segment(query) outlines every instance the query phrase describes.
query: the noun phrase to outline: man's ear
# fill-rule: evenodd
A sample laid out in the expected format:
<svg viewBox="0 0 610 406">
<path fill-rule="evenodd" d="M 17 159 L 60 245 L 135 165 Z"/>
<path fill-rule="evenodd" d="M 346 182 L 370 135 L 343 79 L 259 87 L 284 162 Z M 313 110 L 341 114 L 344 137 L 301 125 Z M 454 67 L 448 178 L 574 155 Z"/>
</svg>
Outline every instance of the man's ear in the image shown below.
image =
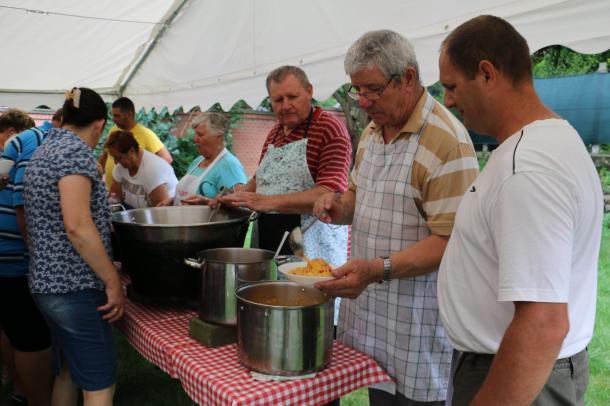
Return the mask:
<svg viewBox="0 0 610 406">
<path fill-rule="evenodd" d="M 496 83 L 498 73 L 494 65 L 490 61 L 486 60 L 479 61 L 478 73 L 481 77 L 483 82 L 488 85 L 492 85 Z"/>
<path fill-rule="evenodd" d="M 402 77 L 405 82 L 409 88 L 414 88 L 417 83 L 417 72 L 414 67 L 410 67 L 406 68 L 403 76 Z"/>
<path fill-rule="evenodd" d="M 310 83 L 309 85 L 307 85 L 306 89 L 305 89 L 310 99 L 314 98 L 313 97 L 313 87 Z"/>
</svg>

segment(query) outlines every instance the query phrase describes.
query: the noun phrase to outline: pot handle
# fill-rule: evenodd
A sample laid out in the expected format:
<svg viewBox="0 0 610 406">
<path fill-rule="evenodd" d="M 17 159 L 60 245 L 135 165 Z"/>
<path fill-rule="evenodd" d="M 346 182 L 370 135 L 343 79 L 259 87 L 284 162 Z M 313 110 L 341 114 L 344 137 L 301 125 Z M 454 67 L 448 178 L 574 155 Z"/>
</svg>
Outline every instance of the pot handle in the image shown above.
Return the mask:
<svg viewBox="0 0 610 406">
<path fill-rule="evenodd" d="M 252 212 L 248 218 L 247 223 L 250 223 L 257 220 L 259 218 L 260 214 L 260 213 L 256 211 L 252 211 Z"/>
<path fill-rule="evenodd" d="M 190 258 L 185 258 L 184 260 L 184 264 L 190 267 L 202 270 L 204 267 L 205 261 L 199 261 L 198 259 Z"/>
<path fill-rule="evenodd" d="M 124 206 L 120 203 L 114 203 L 116 204 L 111 204 L 110 207 L 111 212 L 113 213 L 126 210 L 125 206 Z"/>
</svg>

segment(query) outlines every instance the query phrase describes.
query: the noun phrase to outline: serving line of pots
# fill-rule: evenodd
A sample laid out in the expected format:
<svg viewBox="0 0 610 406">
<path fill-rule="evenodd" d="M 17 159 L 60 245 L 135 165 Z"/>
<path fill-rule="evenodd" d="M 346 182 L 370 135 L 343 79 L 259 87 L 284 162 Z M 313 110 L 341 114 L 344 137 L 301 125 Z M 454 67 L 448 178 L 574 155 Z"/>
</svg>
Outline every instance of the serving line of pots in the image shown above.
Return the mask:
<svg viewBox="0 0 610 406">
<path fill-rule="evenodd" d="M 271 251 L 241 248 L 246 234 L 251 214 L 248 210 L 221 207 L 212 222 L 207 222 L 211 210 L 206 206 L 175 206 L 169 207 L 128 210 L 114 213 L 112 218 L 116 244 L 124 269 L 131 278 L 134 290 L 140 295 L 150 298 L 197 299 L 200 319 L 210 324 L 237 329 L 238 358 L 247 368 L 263 374 L 287 376 L 297 376 L 319 371 L 327 365 L 331 357 L 333 335 L 334 301 L 316 289 L 299 286 L 291 282 L 277 280 L 277 264 Z"/>
</svg>

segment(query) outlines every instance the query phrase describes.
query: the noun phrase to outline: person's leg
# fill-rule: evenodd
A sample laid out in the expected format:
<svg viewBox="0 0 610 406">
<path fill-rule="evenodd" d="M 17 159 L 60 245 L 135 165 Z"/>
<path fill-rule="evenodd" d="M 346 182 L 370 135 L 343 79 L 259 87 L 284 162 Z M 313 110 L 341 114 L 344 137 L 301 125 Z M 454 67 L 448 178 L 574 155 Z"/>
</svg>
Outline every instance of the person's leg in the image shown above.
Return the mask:
<svg viewBox="0 0 610 406">
<path fill-rule="evenodd" d="M 14 366 L 12 365 L 13 359 L 12 349 L 4 331 L 0 329 L 0 349 L 2 356 L 2 362 L 3 366 L 2 371 L 2 385 L 4 385 L 11 381 L 13 373 Z"/>
<path fill-rule="evenodd" d="M 61 371 L 55 378 L 52 394 L 52 406 L 76 406 L 78 397 L 78 389 L 71 379 L 67 363 L 62 362 Z"/>
<path fill-rule="evenodd" d="M 51 348 L 40 351 L 28 352 L 15 351 L 15 362 L 17 373 L 22 384 L 23 390 L 28 402 L 28 406 L 45 406 L 49 405 L 51 400 L 52 384 L 53 381 L 51 369 Z"/>
<path fill-rule="evenodd" d="M 16 393 L 20 395 L 23 393 L 19 380 L 15 373 L 14 356 L 14 350 L 10 343 L 10 341 L 3 330 L 0 335 L 0 344 L 2 356 L 3 364 L 3 384 L 10 382 L 12 383 L 12 387 L 13 393 Z"/>
<path fill-rule="evenodd" d="M 83 391 L 84 401 L 84 406 L 112 406 L 112 400 L 114 395 L 115 385 L 101 390 L 93 391 Z"/>
<path fill-rule="evenodd" d="M 489 371 L 494 355 L 492 354 L 483 354 L 463 353 L 459 356 L 453 379 L 453 389 L 452 406 L 468 406 L 482 385 Z"/>
<path fill-rule="evenodd" d="M 82 389 L 86 404 L 105 404 L 108 399 L 112 400 L 116 371 L 116 349 L 114 345 L 111 326 L 108 322 L 102 319 L 102 314 L 96 309 L 106 302 L 105 291 L 85 290 L 71 293 L 52 295 L 35 295 L 36 301 L 49 321 L 54 339 L 60 343 L 65 367 L 69 372 L 70 382 Z"/>
<path fill-rule="evenodd" d="M 0 335 L 2 358 L 3 362 L 2 385 L 11 384 L 11 404 L 26 404 L 27 401 L 24 392 L 23 387 L 18 376 L 15 371 L 14 350 L 10 343 L 6 335 L 3 330 Z"/>
<path fill-rule="evenodd" d="M 30 406 L 49 406 L 51 399 L 52 378 L 51 367 L 51 339 L 47 325 L 31 297 L 27 283 L 27 278 L 25 277 L 2 278 L 1 285 L 11 291 L 3 291 L 11 300 L 11 307 L 4 312 L 3 319 L 3 324 L 6 328 L 6 332 L 14 351 L 15 375 L 20 383 Z"/>
<path fill-rule="evenodd" d="M 444 406 L 446 401 L 416 401 L 408 398 L 398 392 L 393 395 L 388 392 L 382 390 L 369 388 L 369 404 L 372 406 Z"/>
</svg>

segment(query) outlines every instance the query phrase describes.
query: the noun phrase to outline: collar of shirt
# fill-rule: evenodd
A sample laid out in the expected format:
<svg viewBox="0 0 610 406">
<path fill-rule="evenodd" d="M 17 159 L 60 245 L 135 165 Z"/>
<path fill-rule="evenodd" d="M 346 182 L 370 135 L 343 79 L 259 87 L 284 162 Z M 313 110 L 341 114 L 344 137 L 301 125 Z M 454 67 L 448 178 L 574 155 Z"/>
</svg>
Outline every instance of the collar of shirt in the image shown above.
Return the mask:
<svg viewBox="0 0 610 406">
<path fill-rule="evenodd" d="M 283 136 L 287 136 L 293 133 L 297 134 L 304 134 L 305 129 L 307 126 L 307 118 L 302 122 L 295 128 L 286 130 L 283 126 L 278 126 L 278 130 L 277 134 Z M 318 106 L 319 107 L 313 107 L 313 114 L 312 118 L 311 123 L 312 124 L 317 120 L 324 110 Z"/>
</svg>

